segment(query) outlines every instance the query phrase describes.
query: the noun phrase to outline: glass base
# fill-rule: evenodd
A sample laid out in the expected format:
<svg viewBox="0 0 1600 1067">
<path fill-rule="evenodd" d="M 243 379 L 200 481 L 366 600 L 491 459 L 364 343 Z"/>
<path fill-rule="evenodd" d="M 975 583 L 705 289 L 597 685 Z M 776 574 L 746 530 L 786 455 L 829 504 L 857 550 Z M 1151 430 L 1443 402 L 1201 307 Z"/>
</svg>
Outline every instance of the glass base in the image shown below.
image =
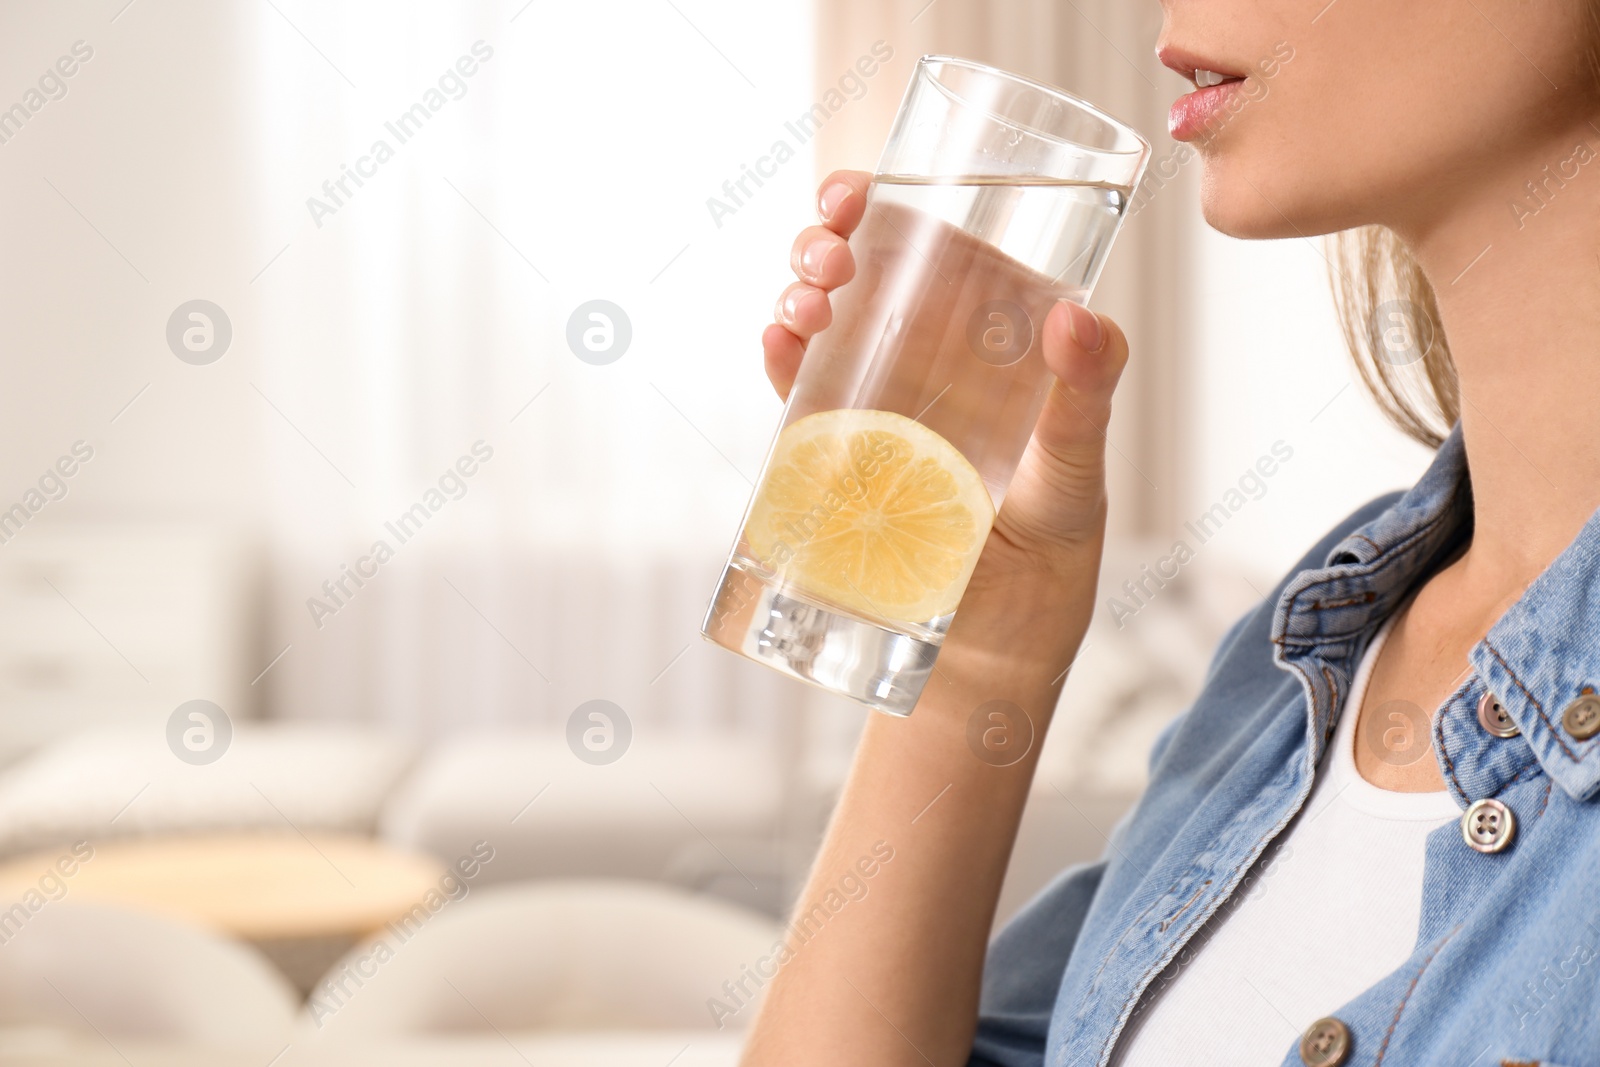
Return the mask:
<svg viewBox="0 0 1600 1067">
<path fill-rule="evenodd" d="M 926 634 L 897 630 L 862 619 L 800 595 L 778 582 L 731 562 L 724 569 L 702 628 L 702 635 L 714 643 L 781 672 L 897 716 L 909 716 L 930 675 L 941 643 Z"/>
</svg>

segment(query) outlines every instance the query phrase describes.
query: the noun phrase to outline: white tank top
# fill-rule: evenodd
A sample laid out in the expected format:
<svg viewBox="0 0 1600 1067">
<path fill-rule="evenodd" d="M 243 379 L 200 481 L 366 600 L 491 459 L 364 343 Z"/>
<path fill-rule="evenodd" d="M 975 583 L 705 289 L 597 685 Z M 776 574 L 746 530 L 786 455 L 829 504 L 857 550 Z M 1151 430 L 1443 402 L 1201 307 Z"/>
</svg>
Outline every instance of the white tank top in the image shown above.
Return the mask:
<svg viewBox="0 0 1600 1067">
<path fill-rule="evenodd" d="M 1460 810 L 1447 792 L 1407 793 L 1383 790 L 1361 779 L 1353 762 L 1357 715 L 1376 657 L 1388 635 L 1392 619 L 1376 634 L 1357 671 L 1334 737 L 1305 806 L 1221 908 L 1145 992 L 1117 1045 L 1114 1067 L 1280 1067 L 1306 1029 L 1389 974 L 1412 953 L 1420 919 L 1426 838 L 1433 830 L 1460 817 Z"/>
</svg>

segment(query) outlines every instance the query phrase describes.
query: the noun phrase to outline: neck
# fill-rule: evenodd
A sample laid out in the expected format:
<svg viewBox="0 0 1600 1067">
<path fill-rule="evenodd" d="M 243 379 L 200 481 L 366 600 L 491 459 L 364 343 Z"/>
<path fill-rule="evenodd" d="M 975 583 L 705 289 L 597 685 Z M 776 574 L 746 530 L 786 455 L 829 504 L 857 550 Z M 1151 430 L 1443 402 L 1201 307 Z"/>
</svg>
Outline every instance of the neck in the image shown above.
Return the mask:
<svg viewBox="0 0 1600 1067">
<path fill-rule="evenodd" d="M 1482 182 L 1437 225 L 1402 233 L 1434 288 L 1460 380 L 1462 428 L 1474 494 L 1475 529 L 1469 564 L 1477 576 L 1502 591 L 1525 586 L 1568 545 L 1600 502 L 1600 131 L 1586 123 L 1550 141 L 1542 157 L 1525 158 Z"/>
</svg>

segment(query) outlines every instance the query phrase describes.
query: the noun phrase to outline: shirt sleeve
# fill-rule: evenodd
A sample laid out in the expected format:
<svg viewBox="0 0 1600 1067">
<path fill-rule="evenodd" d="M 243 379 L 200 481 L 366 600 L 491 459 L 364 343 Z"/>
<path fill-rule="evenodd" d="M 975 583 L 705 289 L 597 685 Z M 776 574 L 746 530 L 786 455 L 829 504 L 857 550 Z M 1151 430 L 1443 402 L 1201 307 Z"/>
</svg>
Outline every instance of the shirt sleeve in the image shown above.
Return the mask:
<svg viewBox="0 0 1600 1067">
<path fill-rule="evenodd" d="M 984 970 L 978 1027 L 968 1067 L 1042 1067 L 1047 1034 L 1062 974 L 1106 866 L 1105 861 L 1068 868 L 1006 925 L 990 945 Z"/>
</svg>

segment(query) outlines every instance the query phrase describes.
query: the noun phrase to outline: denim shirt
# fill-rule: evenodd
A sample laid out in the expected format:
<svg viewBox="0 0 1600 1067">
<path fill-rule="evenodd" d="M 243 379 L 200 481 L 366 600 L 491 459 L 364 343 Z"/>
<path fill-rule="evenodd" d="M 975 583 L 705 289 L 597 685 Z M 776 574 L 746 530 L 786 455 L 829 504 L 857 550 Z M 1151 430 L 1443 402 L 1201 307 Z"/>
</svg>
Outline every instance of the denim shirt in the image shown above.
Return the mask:
<svg viewBox="0 0 1600 1067">
<path fill-rule="evenodd" d="M 1415 487 L 1361 507 L 1314 547 L 1263 603 L 1228 630 L 1195 703 L 1161 734 L 1151 755 L 1151 781 L 1142 799 L 1112 833 L 1102 861 L 1066 870 L 999 933 L 989 950 L 972 1065 L 1104 1067 L 1143 992 L 1222 906 L 1307 799 L 1360 658 L 1381 623 L 1472 534 L 1471 492 L 1459 423 Z M 1461 808 L 1491 797 L 1514 815 L 1514 831 L 1496 852 L 1470 848 L 1456 820 L 1431 833 L 1427 844 L 1420 925 L 1412 954 L 1398 969 L 1348 1003 L 1329 1003 L 1324 1013 L 1348 1028 L 1347 1066 L 1499 1067 L 1502 1063 L 1600 1067 L 1600 734 L 1583 740 L 1586 719 L 1566 710 L 1585 692 L 1600 688 L 1600 518 L 1600 512 L 1470 652 L 1471 672 L 1433 716 L 1433 749 L 1448 790 Z M 1521 732 L 1499 737 L 1480 723 L 1478 704 L 1488 690 Z M 1299 1038 L 1286 1033 L 1284 1066 L 1302 1065 Z"/>
</svg>

